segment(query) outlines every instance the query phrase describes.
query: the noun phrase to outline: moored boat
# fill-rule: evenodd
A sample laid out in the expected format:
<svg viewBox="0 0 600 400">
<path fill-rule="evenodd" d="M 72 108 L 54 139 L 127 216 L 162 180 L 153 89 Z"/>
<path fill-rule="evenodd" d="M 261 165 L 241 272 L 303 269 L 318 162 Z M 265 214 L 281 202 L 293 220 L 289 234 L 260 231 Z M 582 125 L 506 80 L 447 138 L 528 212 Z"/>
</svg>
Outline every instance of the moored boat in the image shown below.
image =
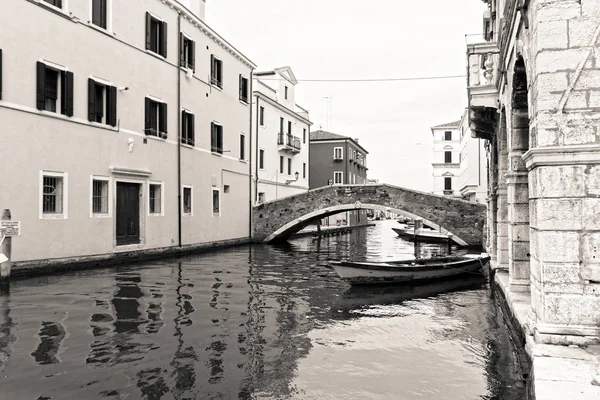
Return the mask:
<svg viewBox="0 0 600 400">
<path fill-rule="evenodd" d="M 489 256 L 454 256 L 423 259 L 404 260 L 400 261 L 374 262 L 330 261 L 330 264 L 341 278 L 352 285 L 380 284 L 395 283 L 417 283 L 445 279 L 464 274 L 477 273 L 489 260 Z"/>
<path fill-rule="evenodd" d="M 401 237 L 407 238 L 413 240 L 415 239 L 419 241 L 432 242 L 442 242 L 446 243 L 450 238 L 451 240 L 451 235 L 436 231 L 424 229 L 411 229 L 393 228 L 391 229 Z"/>
</svg>

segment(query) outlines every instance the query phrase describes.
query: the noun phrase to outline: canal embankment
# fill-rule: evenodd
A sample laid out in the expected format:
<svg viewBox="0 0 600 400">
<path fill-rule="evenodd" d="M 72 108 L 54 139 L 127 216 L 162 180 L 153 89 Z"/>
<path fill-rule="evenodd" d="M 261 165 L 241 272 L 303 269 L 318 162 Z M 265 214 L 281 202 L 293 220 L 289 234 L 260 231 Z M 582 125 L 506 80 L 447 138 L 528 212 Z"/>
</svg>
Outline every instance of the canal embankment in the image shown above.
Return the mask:
<svg viewBox="0 0 600 400">
<path fill-rule="evenodd" d="M 515 346 L 523 346 L 527 354 L 531 368 L 528 375 L 528 391 L 530 400 L 583 400 L 600 399 L 600 345 L 586 346 L 566 346 L 535 343 L 529 314 L 531 309 L 531 298 L 529 293 L 510 292 L 508 271 L 496 270 L 492 277 L 493 286 L 495 291 L 502 296 L 508 309 L 509 323 L 518 330 L 515 340 L 522 341 Z"/>
</svg>

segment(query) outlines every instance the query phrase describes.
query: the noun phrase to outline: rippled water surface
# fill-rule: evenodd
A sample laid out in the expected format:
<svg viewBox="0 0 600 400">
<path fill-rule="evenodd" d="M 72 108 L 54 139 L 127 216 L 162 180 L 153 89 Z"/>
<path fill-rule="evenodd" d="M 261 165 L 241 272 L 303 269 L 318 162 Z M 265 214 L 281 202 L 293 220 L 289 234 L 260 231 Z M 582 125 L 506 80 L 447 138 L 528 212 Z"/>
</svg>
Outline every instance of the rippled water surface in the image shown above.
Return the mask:
<svg viewBox="0 0 600 400">
<path fill-rule="evenodd" d="M 315 241 L 310 238 L 297 239 L 284 246 L 245 246 L 213 253 L 130 266 L 124 266 L 13 282 L 9 294 L 0 295 L 0 400 L 25 399 L 461 399 L 525 399 L 508 331 L 483 279 L 474 275 L 458 280 L 417 287 L 350 288 L 325 264 L 327 259 L 349 257 L 372 260 L 411 258 L 416 249 L 390 231 L 395 221 L 382 221 L 373 227 L 346 235 Z M 426 256 L 444 251 L 436 246 L 421 246 L 416 253 Z"/>
</svg>

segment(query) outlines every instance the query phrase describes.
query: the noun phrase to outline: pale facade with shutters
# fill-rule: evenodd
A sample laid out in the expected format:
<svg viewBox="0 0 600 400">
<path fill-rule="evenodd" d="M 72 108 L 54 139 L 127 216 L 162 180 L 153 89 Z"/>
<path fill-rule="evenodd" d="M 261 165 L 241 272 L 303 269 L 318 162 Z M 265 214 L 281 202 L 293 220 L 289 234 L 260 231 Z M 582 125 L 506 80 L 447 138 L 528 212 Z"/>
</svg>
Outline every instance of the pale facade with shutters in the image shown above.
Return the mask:
<svg viewBox="0 0 600 400">
<path fill-rule="evenodd" d="M 459 132 L 460 121 L 453 122 L 431 127 L 433 139 L 432 152 L 433 150 L 432 167 L 433 187 L 432 192 L 436 194 L 456 197 L 460 197 L 459 183 L 460 179 L 460 130 Z"/>
<path fill-rule="evenodd" d="M 287 66 L 268 71 L 255 72 L 253 84 L 253 101 L 254 111 L 252 117 L 253 167 L 256 178 L 254 202 L 260 203 L 304 192 L 309 189 L 309 142 L 311 123 L 308 111 L 297 104 L 295 100 L 296 87 L 298 83 L 291 68 Z"/>
<path fill-rule="evenodd" d="M 252 108 L 248 84 L 254 64 L 204 23 L 204 0 L 70 0 L 10 0 L 1 4 L 0 79 L 0 209 L 11 209 L 12 219 L 21 222 L 22 236 L 13 239 L 12 258 L 18 265 L 46 260 L 61 262 L 75 257 L 110 256 L 124 252 L 174 248 L 249 239 L 252 178 L 250 163 L 250 117 Z"/>
</svg>

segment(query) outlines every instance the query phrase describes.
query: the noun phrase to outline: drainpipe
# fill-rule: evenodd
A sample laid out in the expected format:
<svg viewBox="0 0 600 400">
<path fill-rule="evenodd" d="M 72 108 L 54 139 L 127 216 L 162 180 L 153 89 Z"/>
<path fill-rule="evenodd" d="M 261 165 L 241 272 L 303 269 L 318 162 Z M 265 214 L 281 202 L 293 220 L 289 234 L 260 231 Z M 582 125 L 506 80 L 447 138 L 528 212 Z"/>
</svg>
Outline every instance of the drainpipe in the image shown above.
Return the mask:
<svg viewBox="0 0 600 400">
<path fill-rule="evenodd" d="M 252 181 L 253 177 L 252 172 L 252 162 L 253 158 L 252 143 L 252 107 L 253 83 L 253 73 L 254 69 L 251 69 L 249 79 L 249 108 L 250 106 L 249 115 L 249 146 L 248 144 L 249 161 L 248 169 L 249 181 L 249 238 L 253 237 L 252 236 L 253 218 L 253 204 L 254 202 L 252 194 Z M 255 178 L 257 179 L 257 175 Z M 258 105 L 257 108 L 258 111 Z M 258 136 L 258 130 L 257 133 Z"/>
<path fill-rule="evenodd" d="M 177 60 L 177 112 L 177 164 L 177 180 L 178 202 L 178 247 L 182 248 L 182 217 L 181 178 L 181 72 L 179 64 L 179 60 Z M 181 13 L 178 11 L 178 30 L 177 34 L 178 40 L 178 49 L 182 49 L 181 36 Z"/>
<path fill-rule="evenodd" d="M 259 128 L 260 108 L 259 103 L 260 99 L 258 95 L 256 97 L 256 115 L 255 128 L 256 136 L 255 153 L 257 158 L 255 164 L 255 196 L 254 200 L 257 201 L 258 199 L 258 188 L 259 158 Z"/>
</svg>

